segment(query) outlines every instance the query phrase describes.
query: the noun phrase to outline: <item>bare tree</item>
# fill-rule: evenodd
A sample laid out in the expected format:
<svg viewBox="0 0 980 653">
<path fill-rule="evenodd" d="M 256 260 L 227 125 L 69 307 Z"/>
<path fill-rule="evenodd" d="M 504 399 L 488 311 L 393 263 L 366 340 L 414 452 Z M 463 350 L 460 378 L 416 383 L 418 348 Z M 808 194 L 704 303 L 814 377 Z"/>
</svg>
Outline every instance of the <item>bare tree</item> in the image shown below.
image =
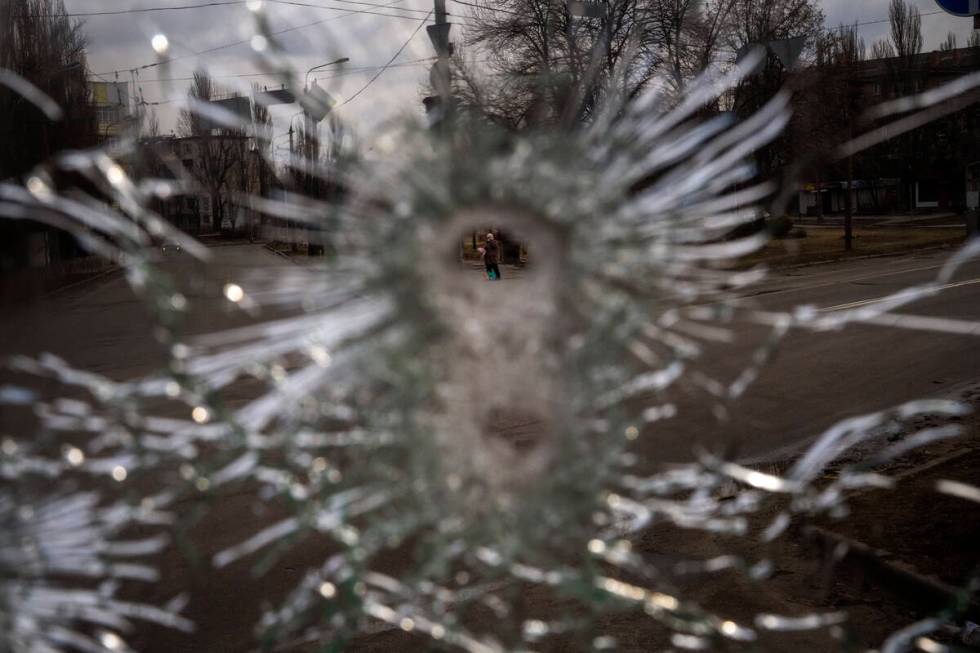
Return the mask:
<svg viewBox="0 0 980 653">
<path fill-rule="evenodd" d="M 905 0 L 892 0 L 889 9 L 889 19 L 891 31 L 891 38 L 898 60 L 890 65 L 892 92 L 899 97 L 915 93 L 919 88 L 918 72 L 915 63 L 916 56 L 921 53 L 923 42 L 921 27 L 921 17 L 918 8 Z M 921 136 L 921 132 L 913 131 L 899 136 L 894 142 L 901 165 L 901 191 L 905 198 L 905 202 L 910 212 L 914 211 L 914 170 L 916 166 L 915 153 L 919 148 L 917 141 Z"/>
<path fill-rule="evenodd" d="M 894 48 L 889 40 L 885 39 L 881 39 L 873 44 L 871 52 L 871 59 L 883 59 L 895 57 L 896 55 Z"/>
<path fill-rule="evenodd" d="M 149 110 L 141 111 L 139 115 L 139 132 L 142 137 L 149 138 L 157 138 L 160 134 L 160 126 L 159 119 L 155 110 L 151 107 Z"/>
<path fill-rule="evenodd" d="M 813 175 L 818 180 L 847 178 L 844 230 L 845 248 L 850 249 L 852 241 L 851 217 L 852 213 L 853 160 L 849 158 L 841 166 L 833 155 L 838 146 L 854 137 L 854 124 L 862 111 L 861 80 L 862 63 L 866 55 L 866 47 L 855 26 L 840 25 L 837 29 L 827 30 L 815 40 L 815 64 L 797 76 L 797 84 L 802 82 L 806 99 L 796 107 L 790 129 L 793 140 L 793 162 L 806 168 L 807 174 Z M 823 214 L 823 202 L 819 201 L 817 207 L 818 216 Z"/>
<path fill-rule="evenodd" d="M 36 165 L 60 150 L 89 148 L 98 141 L 94 110 L 90 103 L 85 39 L 80 23 L 68 16 L 61 0 L 0 0 L 0 70 L 7 70 L 22 77 L 48 95 L 61 109 L 61 120 L 52 120 L 33 104 L 4 84 L 0 87 L 0 180 L 23 176 Z M 72 257 L 82 252 L 73 236 L 25 220 L 0 220 L 0 271 L 21 267 L 31 263 L 32 239 L 43 238 L 47 260 Z"/>
<path fill-rule="evenodd" d="M 488 71 L 481 70 L 479 66 L 467 61 L 464 56 L 468 48 L 458 48 L 452 59 L 453 79 L 453 94 L 464 110 L 464 115 L 482 117 L 493 123 L 512 129 L 518 129 L 528 125 L 537 107 L 538 98 L 536 92 L 538 84 L 520 75 L 514 75 L 492 68 Z"/>
<path fill-rule="evenodd" d="M 752 46 L 765 46 L 775 41 L 802 39 L 807 46 L 803 56 L 812 58 L 818 40 L 823 32 L 824 17 L 817 0 L 737 0 L 731 14 L 731 26 L 726 35 L 726 42 L 733 54 Z M 746 77 L 731 94 L 732 109 L 740 115 L 749 115 L 755 112 L 786 86 L 789 79 L 787 62 L 782 61 L 769 50 L 762 67 L 756 74 Z M 756 154 L 761 176 L 767 177 L 784 168 L 792 156 L 792 141 L 784 136 Z"/>
<path fill-rule="evenodd" d="M 727 33 L 727 43 L 732 52 L 741 52 L 747 47 L 759 45 L 765 46 L 771 42 L 797 38 L 805 39 L 808 49 L 812 51 L 823 31 L 824 16 L 816 0 L 737 0 L 731 14 L 731 27 Z M 739 88 L 735 99 L 736 109 L 740 106 L 753 111 L 770 98 L 785 82 L 787 65 L 770 52 L 761 74 L 749 77 Z"/>
<path fill-rule="evenodd" d="M 10 70 L 33 84 L 54 100 L 63 112 L 62 120 L 52 121 L 32 104 L 4 85 L 0 85 L 0 138 L 0 179 L 20 175 L 51 154 L 65 148 L 85 148 L 95 143 L 97 135 L 93 110 L 90 104 L 87 77 L 86 41 L 80 23 L 67 15 L 62 0 L 0 0 L 0 69 Z"/>
<path fill-rule="evenodd" d="M 251 154 L 249 140 L 244 134 L 237 134 L 228 140 L 232 150 L 232 179 L 239 198 L 246 198 L 253 190 L 252 185 L 253 155 Z M 238 222 L 242 208 L 241 200 L 234 202 L 228 216 L 232 232 L 237 232 L 239 226 Z"/>
<path fill-rule="evenodd" d="M 260 161 L 261 170 L 271 167 L 273 159 L 272 142 L 272 132 L 273 126 L 271 113 L 268 106 L 254 100 L 251 104 L 252 130 L 252 135 L 255 151 Z M 265 185 L 267 178 L 259 173 L 260 195 L 264 195 L 267 189 Z M 253 99 L 260 93 L 258 85 L 253 85 L 252 90 Z"/>
<path fill-rule="evenodd" d="M 859 36 L 857 25 L 841 25 L 836 29 L 826 33 L 818 45 L 820 64 L 841 67 L 850 68 L 866 59 L 867 50 L 864 40 Z"/>
<path fill-rule="evenodd" d="M 192 105 L 180 111 L 178 122 L 178 131 L 182 136 L 194 138 L 197 142 L 198 157 L 191 170 L 192 175 L 208 191 L 212 212 L 212 220 L 220 229 L 225 215 L 225 209 L 228 203 L 227 187 L 232 178 L 234 169 L 240 165 L 241 150 L 240 145 L 245 138 L 241 131 L 214 127 L 207 117 L 195 109 L 194 104 L 212 101 L 217 94 L 212 80 L 206 73 L 196 71 L 188 95 Z"/>
<path fill-rule="evenodd" d="M 719 47 L 728 26 L 728 19 L 738 0 L 653 0 L 650 20 L 654 34 L 661 45 L 663 53 L 660 67 L 670 88 L 676 95 L 680 95 L 690 81 L 703 73 L 719 59 Z"/>
<path fill-rule="evenodd" d="M 830 36 L 829 47 L 829 63 L 831 70 L 831 83 L 827 85 L 832 97 L 828 105 L 836 115 L 838 121 L 844 125 L 842 132 L 847 141 L 855 137 L 854 126 L 863 107 L 860 85 L 859 66 L 865 58 L 866 51 L 865 44 L 858 34 L 858 25 L 849 26 L 841 25 L 837 31 Z M 857 200 L 854 188 L 854 156 L 850 155 L 846 162 L 846 173 L 844 235 L 845 250 L 850 251 L 853 246 L 853 234 L 852 221 L 854 206 Z"/>
<path fill-rule="evenodd" d="M 736 47 L 801 36 L 805 36 L 813 39 L 819 35 L 823 24 L 823 14 L 818 3 L 813 0 L 737 0 L 732 13 L 732 29 L 730 33 L 730 43 Z"/>
<path fill-rule="evenodd" d="M 942 51 L 949 51 L 957 49 L 957 39 L 956 34 L 952 32 L 948 32 L 947 36 L 944 42 L 940 45 L 939 50 Z"/>
<path fill-rule="evenodd" d="M 651 24 L 652 5 L 641 0 L 616 0 L 582 3 L 598 13 L 577 16 L 566 2 L 553 0 L 505 0 L 500 2 L 482 4 L 473 13 L 465 47 L 478 52 L 487 59 L 489 73 L 483 75 L 460 69 L 468 66 L 459 56 L 456 62 L 458 84 L 454 92 L 461 100 L 511 128 L 546 123 L 573 123 L 587 119 L 606 92 L 615 92 L 632 98 L 652 79 L 660 59 L 659 44 Z"/>
<path fill-rule="evenodd" d="M 262 153 L 271 153 L 272 135 L 272 119 L 270 110 L 266 105 L 253 100 L 251 104 L 251 111 L 253 135 L 256 149 Z M 260 93 L 258 84 L 253 84 L 252 89 L 252 94 L 253 98 L 257 97 Z"/>
<path fill-rule="evenodd" d="M 252 192 L 264 198 L 268 193 L 274 158 L 272 148 L 272 118 L 268 106 L 253 99 L 259 96 L 260 90 L 258 84 L 253 84 L 252 89 L 253 100 L 251 104 L 252 136 L 254 148 L 251 153 L 254 166 L 254 178 L 258 186 Z M 257 237 L 259 229 L 253 212 L 249 225 L 249 237 L 252 241 Z"/>
<path fill-rule="evenodd" d="M 923 45 L 923 38 L 921 28 L 921 16 L 918 8 L 905 0 L 892 0 L 889 9 L 889 20 L 891 31 L 891 36 L 894 48 L 898 56 L 909 59 L 920 53 Z"/>
</svg>

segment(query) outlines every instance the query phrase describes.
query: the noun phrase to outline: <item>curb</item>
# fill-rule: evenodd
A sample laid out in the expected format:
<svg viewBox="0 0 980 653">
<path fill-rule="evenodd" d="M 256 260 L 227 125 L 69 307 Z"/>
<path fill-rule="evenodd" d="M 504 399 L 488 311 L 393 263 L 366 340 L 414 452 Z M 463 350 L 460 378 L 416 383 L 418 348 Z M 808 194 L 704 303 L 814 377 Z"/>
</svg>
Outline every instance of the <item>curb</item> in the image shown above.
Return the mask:
<svg viewBox="0 0 980 653">
<path fill-rule="evenodd" d="M 220 241 L 212 243 L 208 241 L 203 241 L 199 240 L 199 242 L 208 248 L 218 248 L 236 246 L 259 245 L 259 241 L 249 241 L 245 240 L 237 241 Z"/>
<path fill-rule="evenodd" d="M 770 265 L 768 269 L 777 270 L 782 270 L 797 269 L 835 263 L 856 261 L 912 255 L 921 252 L 929 252 L 941 250 L 949 250 L 954 249 L 958 246 L 948 245 L 938 245 L 901 251 L 880 253 L 849 257 L 839 257 L 831 259 L 825 259 L 811 262 L 788 265 Z"/>
<path fill-rule="evenodd" d="M 263 243 L 262 246 L 264 249 L 274 254 L 287 260 L 296 266 L 300 264 L 291 257 L 284 253 L 274 248 L 267 243 Z"/>
<path fill-rule="evenodd" d="M 848 537 L 815 525 L 807 525 L 802 528 L 802 535 L 808 540 L 822 546 L 828 562 L 837 563 L 857 562 L 861 572 L 877 575 L 886 586 L 891 586 L 901 594 L 918 597 L 924 594 L 947 605 L 962 601 L 962 588 L 953 586 L 934 576 L 921 573 L 911 564 L 900 559 L 888 551 L 876 548 Z M 962 604 L 963 611 L 975 618 L 980 614 L 980 603 L 975 599 L 968 599 Z"/>
<path fill-rule="evenodd" d="M 70 290 L 99 280 L 124 270 L 123 266 L 115 265 L 110 268 L 66 285 L 56 288 L 47 293 L 41 294 L 42 298 L 48 298 L 53 297 Z"/>
<path fill-rule="evenodd" d="M 819 433 L 813 436 L 805 438 L 799 441 L 782 446 L 766 453 L 743 457 L 734 461 L 738 464 L 755 468 L 763 466 L 790 466 L 800 457 L 805 454 L 807 450 L 819 437 Z M 976 379 L 970 379 L 952 385 L 935 394 L 929 394 L 924 398 L 952 400 L 966 403 L 962 393 L 968 390 L 980 390 L 980 382 Z M 980 448 L 980 443 L 954 452 L 926 462 L 919 466 L 899 472 L 894 478 L 898 479 L 907 477 L 919 471 L 924 471 L 938 464 L 952 460 Z M 855 490 L 856 494 L 873 488 Z M 978 409 L 975 413 L 980 413 L 980 402 L 977 402 Z"/>
</svg>

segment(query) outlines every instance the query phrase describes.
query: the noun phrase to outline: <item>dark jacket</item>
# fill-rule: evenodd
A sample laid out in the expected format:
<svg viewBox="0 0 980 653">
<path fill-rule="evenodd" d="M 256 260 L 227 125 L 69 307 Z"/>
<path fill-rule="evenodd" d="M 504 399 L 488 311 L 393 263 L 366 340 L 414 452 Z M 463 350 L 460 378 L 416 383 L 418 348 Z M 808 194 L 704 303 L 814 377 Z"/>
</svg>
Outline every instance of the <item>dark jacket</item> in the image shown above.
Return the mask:
<svg viewBox="0 0 980 653">
<path fill-rule="evenodd" d="M 499 264 L 499 256 L 500 250 L 499 243 L 495 240 L 488 240 L 485 245 L 485 251 L 484 260 L 486 264 Z"/>
</svg>

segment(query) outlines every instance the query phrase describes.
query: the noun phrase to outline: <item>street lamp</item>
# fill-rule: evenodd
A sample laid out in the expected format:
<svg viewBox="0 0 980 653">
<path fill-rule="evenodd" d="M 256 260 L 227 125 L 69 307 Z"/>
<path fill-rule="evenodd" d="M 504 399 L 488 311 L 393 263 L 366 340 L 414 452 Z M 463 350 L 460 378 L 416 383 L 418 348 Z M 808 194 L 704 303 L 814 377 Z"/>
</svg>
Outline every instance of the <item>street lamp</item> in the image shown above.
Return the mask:
<svg viewBox="0 0 980 653">
<path fill-rule="evenodd" d="M 317 177 L 313 173 L 314 162 L 318 157 L 319 148 L 317 135 L 318 123 L 333 109 L 334 101 L 327 92 L 317 86 L 309 87 L 309 76 L 315 70 L 329 66 L 349 62 L 349 57 L 343 57 L 332 61 L 313 66 L 307 70 L 304 79 L 304 96 L 301 100 L 305 128 L 304 147 L 305 178 L 304 183 L 310 196 L 319 197 L 319 185 Z M 312 256 L 316 254 L 318 248 L 312 243 L 308 243 L 308 254 Z"/>
<path fill-rule="evenodd" d="M 349 62 L 350 59 L 347 57 L 343 57 L 336 60 L 314 66 L 307 70 L 304 79 L 304 89 L 308 86 L 309 77 L 310 73 L 317 69 L 327 67 L 327 66 Z"/>
</svg>

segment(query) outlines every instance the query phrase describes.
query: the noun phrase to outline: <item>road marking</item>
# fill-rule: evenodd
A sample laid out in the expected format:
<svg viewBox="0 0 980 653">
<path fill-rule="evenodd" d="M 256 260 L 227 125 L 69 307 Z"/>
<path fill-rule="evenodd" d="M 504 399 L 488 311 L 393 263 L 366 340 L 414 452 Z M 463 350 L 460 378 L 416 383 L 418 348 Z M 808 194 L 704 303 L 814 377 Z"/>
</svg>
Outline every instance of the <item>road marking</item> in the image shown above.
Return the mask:
<svg viewBox="0 0 980 653">
<path fill-rule="evenodd" d="M 823 281 L 809 285 L 785 288 L 780 288 L 775 290 L 758 292 L 740 297 L 742 299 L 749 299 L 759 297 L 768 297 L 773 295 L 804 291 L 847 283 L 853 283 L 866 280 L 908 273 L 942 269 L 943 265 L 932 265 L 884 272 L 878 272 L 861 276 L 830 281 Z M 833 276 L 839 274 L 840 269 L 812 275 L 822 277 Z M 767 277 L 767 281 L 784 280 L 779 277 Z M 791 279 L 799 277 L 791 277 Z"/>
<path fill-rule="evenodd" d="M 862 300 L 852 302 L 818 309 L 819 312 L 834 312 L 842 310 L 850 309 L 871 304 L 877 303 L 889 297 L 891 295 L 880 297 Z M 980 283 L 980 278 L 956 282 L 953 282 L 936 287 L 935 290 L 939 291 L 959 287 L 971 285 Z"/>
<path fill-rule="evenodd" d="M 980 335 L 980 322 L 956 319 L 891 313 L 887 313 L 862 320 L 863 323 L 898 328 L 947 333 L 953 335 L 969 335 L 973 336 Z"/>
</svg>

